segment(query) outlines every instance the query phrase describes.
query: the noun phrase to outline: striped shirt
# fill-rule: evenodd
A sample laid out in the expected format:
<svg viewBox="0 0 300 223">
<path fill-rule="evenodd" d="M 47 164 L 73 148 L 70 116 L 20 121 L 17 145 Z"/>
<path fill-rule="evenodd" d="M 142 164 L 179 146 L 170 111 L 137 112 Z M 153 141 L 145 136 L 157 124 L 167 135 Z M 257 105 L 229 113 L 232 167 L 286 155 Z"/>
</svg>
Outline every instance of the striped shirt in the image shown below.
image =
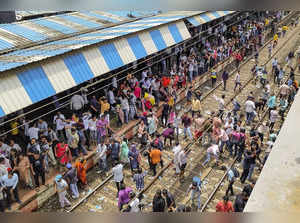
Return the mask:
<svg viewBox="0 0 300 223">
<path fill-rule="evenodd" d="M 136 173 L 133 177 L 133 181 L 137 182 L 136 183 L 136 187 L 138 191 L 143 190 L 144 186 L 144 178 L 147 174 L 147 171 L 143 172 L 145 173 L 137 174 Z"/>
</svg>

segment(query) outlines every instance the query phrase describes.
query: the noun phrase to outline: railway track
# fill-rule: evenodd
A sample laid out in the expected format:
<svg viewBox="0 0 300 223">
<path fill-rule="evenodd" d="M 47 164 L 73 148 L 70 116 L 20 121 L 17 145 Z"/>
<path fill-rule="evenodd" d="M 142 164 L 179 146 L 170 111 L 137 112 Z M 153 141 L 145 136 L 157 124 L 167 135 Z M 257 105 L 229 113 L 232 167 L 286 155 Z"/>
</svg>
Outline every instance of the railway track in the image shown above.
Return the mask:
<svg viewBox="0 0 300 223">
<path fill-rule="evenodd" d="M 165 165 L 155 177 L 151 177 L 148 175 L 145 179 L 145 184 L 146 186 L 143 193 L 145 195 L 144 202 L 148 204 L 152 203 L 152 198 L 157 188 L 167 188 L 171 193 L 176 194 L 176 201 L 179 203 L 185 203 L 187 197 L 186 197 L 185 192 L 187 187 L 191 181 L 189 180 L 194 176 L 200 176 L 203 180 L 205 184 L 216 184 L 220 178 L 224 173 L 224 171 L 214 168 L 209 168 L 203 169 L 198 163 L 203 161 L 203 155 L 205 155 L 205 151 L 201 148 L 199 143 L 195 142 L 186 142 L 180 136 L 180 142 L 183 147 L 190 148 L 189 160 L 186 175 L 186 179 L 185 183 L 181 184 L 178 181 L 174 176 L 173 167 L 171 169 L 173 156 L 172 152 L 168 149 L 163 151 L 163 158 Z M 112 179 L 111 175 L 104 179 L 96 179 L 93 183 L 95 187 L 74 204 L 68 212 L 76 211 L 80 212 L 84 211 L 107 212 L 111 211 L 114 212 L 118 211 L 117 206 L 117 201 L 116 196 L 117 190 Z M 203 98 L 202 102 L 203 106 L 207 107 L 211 111 L 216 110 L 216 103 L 212 101 L 212 92 L 219 96 L 224 93 L 220 84 L 208 92 Z M 246 82 L 250 83 L 249 76 L 243 75 L 244 71 L 249 74 L 249 62 L 252 66 L 251 60 L 241 65 L 241 81 L 246 87 Z M 132 181 L 131 171 L 126 168 L 124 170 L 124 181 L 126 185 L 135 188 L 135 186 Z M 232 98 L 236 96 L 233 92 L 226 92 L 227 98 Z M 230 87 L 235 72 L 233 72 L 228 82 L 228 87 Z M 142 158 L 142 166 L 148 166 L 147 160 Z M 145 207 L 145 211 L 150 211 L 151 204 Z M 279 41 L 277 48 L 281 48 L 279 46 L 282 41 Z M 244 94 L 242 90 L 237 95 Z M 210 191 L 207 186 L 207 194 Z M 202 199 L 206 198 L 204 195 Z"/>
<path fill-rule="evenodd" d="M 226 175 L 224 177 L 224 171 L 221 169 L 213 168 L 211 167 L 204 169 L 198 164 L 203 162 L 205 158 L 205 152 L 200 152 L 200 156 L 196 153 L 193 160 L 189 162 L 186 173 L 186 183 L 182 184 L 173 180 L 169 181 L 165 179 L 172 179 L 173 171 L 169 169 L 164 172 L 164 178 L 156 183 L 147 194 L 154 194 L 157 189 L 163 188 L 167 188 L 172 194 L 176 194 L 176 202 L 179 203 L 189 204 L 190 202 L 189 197 L 185 193 L 194 176 L 198 176 L 203 179 L 204 185 L 204 190 L 202 193 L 201 199 L 211 199 L 211 190 L 208 188 L 215 188 L 215 185 L 218 185 L 220 179 L 224 180 Z M 239 97 L 239 102 L 241 102 L 241 99 L 247 97 L 251 91 L 255 92 L 255 86 L 251 85 L 252 75 L 248 75 L 248 81 L 246 78 L 243 88 L 246 89 L 231 98 L 227 103 L 228 106 L 231 107 L 230 103 L 234 97 Z M 221 85 L 216 89 L 215 89 L 206 97 L 209 97 L 212 92 L 216 94 L 219 93 L 219 95 L 224 93 Z M 226 159 L 226 157 L 223 161 L 222 166 L 230 166 L 234 164 L 231 159 Z M 245 71 L 249 73 L 251 67 L 248 67 L 249 63 L 241 68 L 241 72 Z M 294 38 L 290 32 L 290 36 L 288 40 L 282 40 L 280 44 L 285 45 L 283 44 Z M 261 57 L 269 58 L 266 56 L 268 52 L 267 49 L 261 52 Z M 211 109 L 216 111 L 216 104 L 212 102 L 204 105 L 210 106 L 208 105 L 215 106 Z M 276 55 L 281 52 L 281 48 L 279 45 L 276 51 L 272 57 Z M 196 148 L 201 146 L 196 144 L 194 149 L 202 150 L 202 148 Z M 285 50 L 284 55 L 287 55 L 290 49 L 290 48 Z M 270 57 L 264 64 L 268 65 L 271 59 Z M 152 196 L 148 196 L 150 199 L 147 200 L 150 204 Z"/>
<path fill-rule="evenodd" d="M 202 207 L 201 211 L 203 212 L 206 211 L 210 212 L 214 212 L 216 204 L 220 201 L 225 194 L 228 185 L 225 181 L 227 177 L 227 171 L 223 172 L 223 173 L 213 190 L 209 194 L 208 198 Z M 268 121 L 268 111 L 266 108 L 262 113 L 260 118 L 257 122 L 255 126 L 256 130 L 262 122 L 264 122 Z M 277 85 L 278 84 L 273 84 L 272 78 L 273 77 L 269 78 L 271 84 L 271 88 L 275 94 L 278 100 L 279 93 L 279 89 Z M 234 191 L 239 193 L 243 190 L 243 185 L 237 180 L 234 185 Z M 242 167 L 241 163 L 237 164 L 236 160 L 233 160 L 229 167 L 232 167 L 234 164 L 237 169 L 238 169 L 241 174 L 242 172 Z M 282 122 L 281 118 L 280 121 L 277 121 L 275 125 L 274 130 L 276 132 L 280 131 L 283 122 Z M 260 171 L 256 169 L 253 174 L 252 178 L 256 180 L 259 177 Z M 295 41 L 295 47 L 299 45 L 299 38 L 298 36 L 292 36 L 289 41 L 294 40 L 298 40 L 297 42 Z M 264 146 L 262 149 L 261 158 L 264 157 L 265 153 Z M 285 84 L 288 80 L 288 75 L 285 75 L 284 80 Z M 296 58 L 294 58 L 294 69 L 297 65 Z M 268 139 L 265 133 L 264 139 L 265 143 Z M 266 70 L 270 70 L 271 67 L 269 63 L 266 65 L 269 65 Z M 280 64 L 284 64 L 284 59 L 283 61 L 282 59 Z M 285 65 L 285 69 L 288 69 L 286 63 Z M 286 112 L 286 115 L 288 112 L 289 107 Z M 287 51 L 286 50 L 285 54 L 289 52 Z M 279 102 L 277 99 L 277 103 Z"/>
</svg>

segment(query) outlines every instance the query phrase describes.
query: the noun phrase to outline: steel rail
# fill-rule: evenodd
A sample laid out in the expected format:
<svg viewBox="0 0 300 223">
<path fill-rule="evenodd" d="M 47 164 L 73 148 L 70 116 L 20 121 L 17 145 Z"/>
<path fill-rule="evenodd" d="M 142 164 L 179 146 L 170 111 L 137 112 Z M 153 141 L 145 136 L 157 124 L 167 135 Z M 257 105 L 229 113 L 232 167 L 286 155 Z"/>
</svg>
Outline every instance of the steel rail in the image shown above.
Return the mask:
<svg viewBox="0 0 300 223">
<path fill-rule="evenodd" d="M 203 212 L 207 207 L 220 187 L 227 175 L 229 170 L 235 164 L 237 160 L 237 158 L 235 158 L 233 162 L 230 164 L 230 168 L 229 167 L 228 169 L 224 174 L 220 180 L 217 185 L 212 192 L 209 197 L 204 204 L 201 209 L 201 212 Z M 268 113 L 268 109 L 266 109 L 264 113 L 261 117 L 259 121 L 255 127 L 256 130 L 264 120 L 266 116 Z M 267 61 L 263 66 L 270 62 L 273 57 L 273 54 L 272 57 L 267 60 Z M 284 45 L 277 49 L 276 54 L 284 47 Z M 290 41 L 294 36 L 290 36 L 286 42 Z M 284 80 L 285 84 L 287 82 L 289 78 L 287 77 L 285 81 Z M 278 91 L 276 96 L 278 96 L 280 92 L 281 91 Z M 251 81 L 255 78 L 253 78 L 249 81 Z"/>
<path fill-rule="evenodd" d="M 103 181 L 98 185 L 90 192 L 81 199 L 73 206 L 68 210 L 66 211 L 68 212 L 72 212 L 82 204 L 87 199 L 99 189 L 112 179 L 113 175 L 111 174 Z M 138 195 L 140 195 L 148 191 L 151 187 L 162 174 L 173 164 L 173 161 L 171 161 L 162 169 L 158 173 L 154 178 Z M 200 141 L 205 134 L 206 133 L 211 129 L 212 125 L 210 125 L 203 133 L 203 135 L 197 139 L 197 141 L 187 144 L 184 149 L 188 152 L 192 151 L 191 150 L 191 146 Z M 202 101 L 206 98 L 219 87 L 223 84 L 220 82 L 205 95 L 201 100 Z M 240 65 L 240 67 L 246 65 L 254 56 L 254 54 L 250 56 L 244 61 Z M 242 91 L 243 90 L 239 91 L 233 96 L 231 100 L 226 103 L 227 106 L 237 95 L 239 95 Z M 271 40 L 265 43 L 259 50 L 259 52 L 265 48 Z M 247 81 L 247 83 L 240 89 L 244 89 L 252 79 L 251 79 Z M 235 69 L 230 73 L 230 77 L 231 76 L 239 69 Z M 286 20 L 284 20 L 279 23 L 282 23 Z M 206 122 L 210 119 L 206 119 L 205 122 Z M 291 15 L 290 15 L 286 17 L 293 16 Z M 288 19 L 290 18 L 286 18 L 284 19 Z M 201 86 L 197 87 L 200 88 Z"/>
</svg>

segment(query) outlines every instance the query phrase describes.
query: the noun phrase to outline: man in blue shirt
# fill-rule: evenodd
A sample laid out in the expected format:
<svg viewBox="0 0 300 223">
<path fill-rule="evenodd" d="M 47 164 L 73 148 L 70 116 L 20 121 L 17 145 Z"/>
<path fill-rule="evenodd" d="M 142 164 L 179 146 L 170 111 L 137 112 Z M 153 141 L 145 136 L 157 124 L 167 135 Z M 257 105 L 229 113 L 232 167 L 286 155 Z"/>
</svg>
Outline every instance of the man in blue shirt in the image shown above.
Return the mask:
<svg viewBox="0 0 300 223">
<path fill-rule="evenodd" d="M 17 203 L 21 204 L 21 202 L 19 198 L 18 190 L 17 186 L 19 181 L 18 176 L 15 172 L 14 174 L 11 168 L 7 168 L 8 174 L 5 175 L 1 177 L 0 182 L 4 188 L 4 191 L 6 195 L 6 201 L 8 209 L 11 210 L 11 205 L 12 201 L 11 197 L 11 193 L 13 193 L 16 201 L 17 201 Z"/>
</svg>

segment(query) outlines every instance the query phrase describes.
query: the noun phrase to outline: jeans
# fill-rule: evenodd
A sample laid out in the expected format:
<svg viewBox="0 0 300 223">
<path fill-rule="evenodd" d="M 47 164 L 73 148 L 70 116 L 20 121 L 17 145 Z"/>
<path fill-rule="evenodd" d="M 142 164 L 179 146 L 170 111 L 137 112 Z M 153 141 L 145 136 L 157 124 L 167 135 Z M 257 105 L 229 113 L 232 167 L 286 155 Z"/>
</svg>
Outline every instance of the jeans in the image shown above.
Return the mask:
<svg viewBox="0 0 300 223">
<path fill-rule="evenodd" d="M 77 183 L 73 183 L 75 184 L 70 184 L 70 188 L 75 198 L 79 198 L 79 195 Z"/>
<path fill-rule="evenodd" d="M 238 85 L 241 89 L 242 86 L 240 82 L 235 82 L 234 92 L 236 89 Z"/>
<path fill-rule="evenodd" d="M 163 126 L 166 126 L 168 121 L 168 116 L 170 115 L 163 113 L 162 113 L 161 117 L 161 121 Z"/>
<path fill-rule="evenodd" d="M 240 178 L 241 182 L 244 183 L 249 173 L 249 168 L 244 168 L 242 174 Z"/>
<path fill-rule="evenodd" d="M 193 138 L 191 132 L 190 127 L 184 127 L 184 134 L 185 138 L 187 133 L 189 137 L 191 140 Z"/>
<path fill-rule="evenodd" d="M 99 144 L 105 141 L 106 135 L 101 135 L 101 132 L 99 131 L 97 131 L 97 143 Z"/>
<path fill-rule="evenodd" d="M 250 167 L 248 175 L 248 179 L 249 181 L 252 177 L 252 175 L 254 171 L 256 164 L 251 164 Z"/>
<path fill-rule="evenodd" d="M 231 182 L 230 180 L 228 187 L 226 191 L 226 195 L 227 197 L 229 190 L 231 193 L 231 195 L 234 195 L 233 187 L 234 181 L 233 179 Z"/>
<path fill-rule="evenodd" d="M 118 182 L 114 182 L 116 183 L 117 191 L 117 196 L 118 198 L 118 194 L 120 190 L 120 185 L 124 183 L 123 179 L 122 181 Z"/>
<path fill-rule="evenodd" d="M 156 168 L 157 164 L 155 164 L 151 163 L 151 168 L 153 172 L 153 176 L 156 176 L 157 172 L 156 173 Z"/>
<path fill-rule="evenodd" d="M 228 150 L 230 146 L 230 144 L 229 140 L 225 141 L 221 141 L 220 150 L 221 153 L 223 153 L 223 150 L 225 144 Z"/>
<path fill-rule="evenodd" d="M 122 110 L 124 114 L 124 120 L 126 124 L 128 124 L 128 120 L 129 116 L 128 118 L 129 114 L 129 113 L 127 109 L 122 109 Z"/>
<path fill-rule="evenodd" d="M 34 170 L 35 174 L 34 176 L 35 182 L 36 187 L 39 187 L 40 186 L 39 181 L 39 176 L 41 176 L 42 180 L 42 185 L 45 185 L 45 172 L 43 171 L 38 171 Z"/>
<path fill-rule="evenodd" d="M 67 192 L 65 191 L 61 192 L 58 193 L 60 205 L 62 209 L 63 207 L 64 209 L 65 205 L 69 205 L 67 206 L 71 205 L 69 201 L 66 197 Z"/>
<path fill-rule="evenodd" d="M 249 123 L 253 120 L 254 114 L 253 112 L 246 112 L 246 118 L 248 123 Z"/>
<path fill-rule="evenodd" d="M 211 154 L 209 153 L 206 154 L 206 159 L 202 164 L 204 167 L 211 159 Z"/>
<path fill-rule="evenodd" d="M 226 89 L 226 84 L 227 80 L 223 80 L 223 86 L 224 92 Z"/>
<path fill-rule="evenodd" d="M 189 81 L 192 82 L 193 80 L 193 71 L 189 71 Z"/>
<path fill-rule="evenodd" d="M 194 200 L 197 199 L 197 206 L 199 210 L 201 207 L 201 196 L 199 195 L 201 195 L 199 191 L 192 190 L 191 195 L 191 199 L 193 204 L 194 202 Z"/>
<path fill-rule="evenodd" d="M 4 200 L 0 200 L 0 212 L 4 212 L 5 208 L 5 201 Z"/>
<path fill-rule="evenodd" d="M 92 143 L 96 143 L 97 139 L 97 131 L 95 130 L 91 130 L 90 133 L 90 139 Z"/>
<path fill-rule="evenodd" d="M 8 187 L 4 188 L 4 191 L 6 195 L 6 203 L 8 208 L 12 207 L 11 206 L 12 201 L 11 196 L 11 192 L 9 191 L 13 188 L 11 187 Z M 18 188 L 17 186 L 16 188 L 12 190 L 16 201 L 20 201 L 19 199 Z"/>
<path fill-rule="evenodd" d="M 71 148 L 70 146 L 70 152 L 71 150 L 72 157 L 78 157 L 79 155 L 78 151 L 78 147 L 74 148 Z"/>
</svg>

